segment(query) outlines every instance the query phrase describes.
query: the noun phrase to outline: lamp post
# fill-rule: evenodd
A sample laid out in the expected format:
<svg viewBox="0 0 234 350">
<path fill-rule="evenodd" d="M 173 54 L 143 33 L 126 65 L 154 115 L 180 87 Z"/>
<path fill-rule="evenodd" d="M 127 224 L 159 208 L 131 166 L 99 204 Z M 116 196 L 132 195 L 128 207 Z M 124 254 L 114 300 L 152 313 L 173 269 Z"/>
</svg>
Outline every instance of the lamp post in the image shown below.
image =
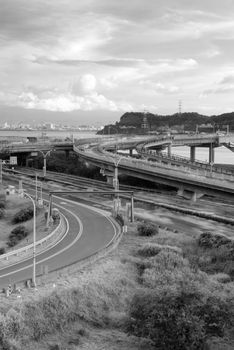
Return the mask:
<svg viewBox="0 0 234 350">
<path fill-rule="evenodd" d="M 115 196 L 114 205 L 114 210 L 118 215 L 119 209 L 120 204 L 118 191 L 119 189 L 118 171 L 118 166 L 120 162 L 123 157 L 119 157 L 118 159 L 115 159 L 111 157 L 110 158 L 114 163 L 115 168 L 114 169 L 114 174 L 113 183 L 114 191 L 116 192 Z"/>
<path fill-rule="evenodd" d="M 45 153 L 43 151 L 39 150 L 38 150 L 43 156 L 44 163 L 43 164 L 43 175 L 45 179 L 46 175 L 46 159 L 48 155 L 49 155 L 52 150 L 50 150 Z"/>
<path fill-rule="evenodd" d="M 40 181 L 38 181 L 38 174 L 35 170 L 34 172 L 35 176 L 35 202 L 40 204 L 42 201 L 43 200 L 42 195 L 42 182 Z M 40 192 L 39 193 L 39 197 L 38 194 L 38 187 Z M 40 185 L 40 189 L 39 187 Z"/>
<path fill-rule="evenodd" d="M 119 189 L 118 171 L 118 166 L 120 162 L 123 157 L 120 156 L 118 159 L 111 158 L 114 163 L 115 166 L 114 173 L 113 188 L 114 186 L 115 191 L 118 191 Z"/>
<path fill-rule="evenodd" d="M 30 199 L 33 204 L 33 269 L 32 282 L 34 287 L 36 287 L 36 205 L 34 200 L 27 192 L 23 192 L 24 196 Z"/>
</svg>

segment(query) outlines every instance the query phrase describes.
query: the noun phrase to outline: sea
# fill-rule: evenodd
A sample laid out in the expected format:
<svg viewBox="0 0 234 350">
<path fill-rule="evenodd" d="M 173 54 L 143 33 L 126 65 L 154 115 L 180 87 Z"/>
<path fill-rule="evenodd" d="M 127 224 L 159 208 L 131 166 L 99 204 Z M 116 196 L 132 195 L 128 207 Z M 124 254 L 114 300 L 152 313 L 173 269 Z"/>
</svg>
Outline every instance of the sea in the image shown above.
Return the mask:
<svg viewBox="0 0 234 350">
<path fill-rule="evenodd" d="M 68 137 L 71 139 L 73 138 L 76 139 L 93 138 L 100 137 L 103 135 L 96 135 L 96 131 L 84 130 L 79 131 L 75 130 L 48 130 L 43 131 L 39 130 L 0 130 L 0 141 L 9 138 L 24 138 L 28 137 L 49 138 L 53 138 L 64 139 Z M 234 153 L 230 150 L 223 146 L 215 148 L 215 155 L 214 164 L 227 164 L 234 165 Z M 195 158 L 199 161 L 208 161 L 209 157 L 208 151 L 209 152 L 208 148 L 196 147 L 196 154 Z M 173 154 L 185 157 L 190 157 L 190 148 L 186 146 L 182 146 L 178 147 L 173 147 L 172 152 Z"/>
<path fill-rule="evenodd" d="M 79 131 L 75 130 L 43 130 L 9 130 L 5 129 L 7 130 L 0 130 L 0 140 L 6 139 L 7 137 L 14 138 L 12 137 L 19 138 L 35 137 L 42 138 L 53 138 L 64 139 L 68 137 L 72 139 L 72 137 L 77 138 L 75 139 L 86 138 L 97 137 L 101 135 L 96 135 L 97 131 L 83 130 Z"/>
<path fill-rule="evenodd" d="M 234 152 L 233 152 L 224 146 L 220 146 L 222 147 L 215 147 L 214 163 L 217 164 L 227 164 L 234 165 Z M 199 161 L 204 161 L 208 162 L 209 156 L 209 151 L 208 147 L 202 148 L 203 147 L 198 147 L 197 146 L 196 151 L 195 159 Z M 180 156 L 189 158 L 190 156 L 190 147 L 185 146 L 181 146 L 179 147 L 173 147 L 172 149 L 172 153 Z"/>
</svg>

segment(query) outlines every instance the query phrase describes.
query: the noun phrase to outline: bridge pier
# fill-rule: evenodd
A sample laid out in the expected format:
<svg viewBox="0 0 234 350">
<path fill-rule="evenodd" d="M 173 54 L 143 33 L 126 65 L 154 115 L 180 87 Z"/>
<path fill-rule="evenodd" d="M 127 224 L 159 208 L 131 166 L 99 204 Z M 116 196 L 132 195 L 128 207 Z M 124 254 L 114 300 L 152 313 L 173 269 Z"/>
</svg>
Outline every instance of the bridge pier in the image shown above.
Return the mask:
<svg viewBox="0 0 234 350">
<path fill-rule="evenodd" d="M 133 155 L 133 149 L 129 149 L 129 154 L 131 158 Z"/>
<path fill-rule="evenodd" d="M 177 192 L 178 197 L 179 196 L 183 196 L 184 194 L 184 187 L 182 186 L 180 186 Z"/>
<path fill-rule="evenodd" d="M 168 143 L 167 151 L 168 157 L 171 157 L 171 153 L 173 153 L 171 151 L 172 147 L 171 142 L 169 145 Z"/>
<path fill-rule="evenodd" d="M 209 146 L 209 164 L 213 164 L 214 162 L 214 148 L 212 144 Z"/>
<path fill-rule="evenodd" d="M 190 160 L 191 162 L 195 162 L 195 158 L 196 148 L 195 146 L 190 146 Z"/>
<path fill-rule="evenodd" d="M 107 183 L 113 186 L 113 183 L 114 175 L 106 175 Z"/>
</svg>

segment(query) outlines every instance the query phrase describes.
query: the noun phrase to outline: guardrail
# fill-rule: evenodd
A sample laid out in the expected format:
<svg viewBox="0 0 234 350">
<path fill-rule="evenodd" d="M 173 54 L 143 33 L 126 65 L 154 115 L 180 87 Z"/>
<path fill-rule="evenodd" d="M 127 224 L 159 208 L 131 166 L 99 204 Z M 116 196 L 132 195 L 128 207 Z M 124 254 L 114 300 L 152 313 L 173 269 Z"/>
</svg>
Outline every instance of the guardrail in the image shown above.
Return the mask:
<svg viewBox="0 0 234 350">
<path fill-rule="evenodd" d="M 96 252 L 86 257 L 81 260 L 74 262 L 73 263 L 58 269 L 56 269 L 52 271 L 48 271 L 48 275 L 42 275 L 37 277 L 37 285 L 47 283 L 48 279 L 49 275 L 49 280 L 50 284 L 53 280 L 56 280 L 62 276 L 68 274 L 70 274 L 74 273 L 82 268 L 86 267 L 86 266 L 95 262 L 101 258 L 105 256 L 118 246 L 119 242 L 120 242 L 124 232 L 120 225 L 116 221 L 113 217 L 110 217 L 110 220 L 115 222 L 116 228 L 116 232 L 113 238 L 105 246 L 101 248 Z"/>
<path fill-rule="evenodd" d="M 170 156 L 167 155 L 167 153 L 163 152 L 158 153 L 154 150 L 148 150 L 144 149 L 143 151 L 139 151 L 140 154 L 147 156 L 151 156 L 159 160 L 163 160 L 164 159 L 168 161 L 168 162 L 173 161 L 173 160 L 178 162 L 185 166 L 186 165 L 190 168 L 196 167 L 210 171 L 214 173 L 221 173 L 229 175 L 234 175 L 234 171 L 230 170 L 227 170 L 221 167 L 218 167 L 214 165 L 210 165 L 208 162 L 197 160 L 191 161 L 190 158 L 177 155 L 173 154 Z"/>
<path fill-rule="evenodd" d="M 60 213 L 60 221 L 58 226 L 47 236 L 36 242 L 36 248 L 37 252 L 41 252 L 45 247 L 48 248 L 51 244 L 58 240 L 61 235 L 65 232 L 66 228 L 66 220 L 64 215 Z M 8 261 L 10 257 L 15 257 L 24 256 L 24 258 L 29 255 L 32 255 L 33 245 L 33 243 L 30 244 L 16 250 L 11 251 L 5 254 L 0 255 L 0 261 Z"/>
</svg>

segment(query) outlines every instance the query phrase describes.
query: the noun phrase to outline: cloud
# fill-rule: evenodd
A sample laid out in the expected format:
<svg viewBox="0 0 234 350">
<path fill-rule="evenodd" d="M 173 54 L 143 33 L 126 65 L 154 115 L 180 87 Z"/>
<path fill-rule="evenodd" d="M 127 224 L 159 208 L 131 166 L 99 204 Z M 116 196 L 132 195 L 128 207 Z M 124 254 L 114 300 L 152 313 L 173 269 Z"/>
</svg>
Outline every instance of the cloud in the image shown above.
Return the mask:
<svg viewBox="0 0 234 350">
<path fill-rule="evenodd" d="M 179 91 L 179 87 L 174 85 L 166 85 L 160 82 L 153 82 L 149 80 L 143 80 L 138 83 L 141 85 L 145 88 L 152 90 L 154 93 L 159 94 L 171 94 L 175 93 Z"/>
<path fill-rule="evenodd" d="M 72 87 L 72 92 L 76 95 L 87 95 L 87 94 L 89 95 L 95 92 L 96 84 L 96 79 L 94 75 L 90 74 L 85 74 L 75 81 Z"/>
<path fill-rule="evenodd" d="M 204 97 L 208 96 L 206 95 L 217 94 L 225 94 L 232 93 L 234 90 L 234 74 L 231 73 L 231 74 L 226 75 L 217 83 L 211 88 L 204 90 L 201 96 Z"/>
<path fill-rule="evenodd" d="M 234 84 L 234 74 L 232 74 L 225 76 L 220 82 L 220 84 L 225 84 L 223 85 L 230 84 Z"/>
</svg>

